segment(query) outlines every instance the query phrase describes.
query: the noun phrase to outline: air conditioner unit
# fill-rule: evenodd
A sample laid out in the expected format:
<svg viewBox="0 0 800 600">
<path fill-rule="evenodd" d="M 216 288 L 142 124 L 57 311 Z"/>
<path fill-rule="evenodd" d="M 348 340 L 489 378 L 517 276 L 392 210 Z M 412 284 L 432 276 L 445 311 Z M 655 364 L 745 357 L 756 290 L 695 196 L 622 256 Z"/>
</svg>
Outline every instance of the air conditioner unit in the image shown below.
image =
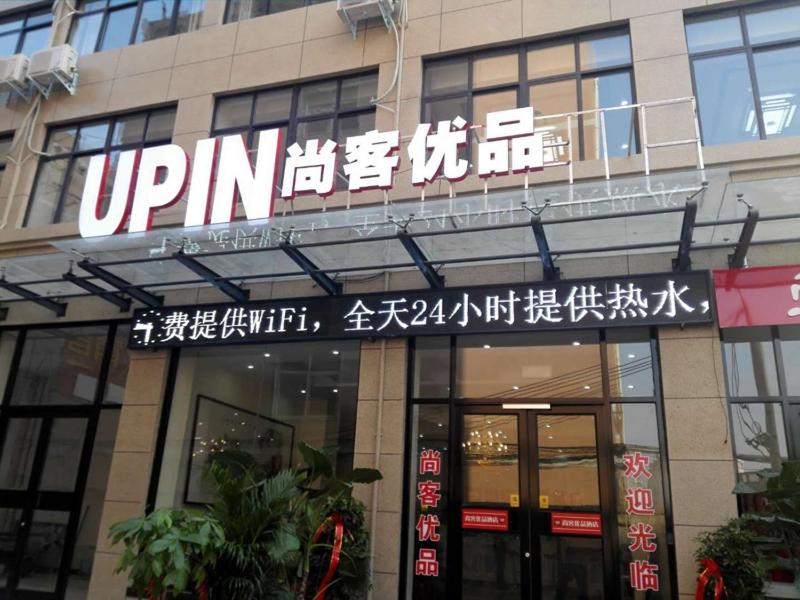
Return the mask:
<svg viewBox="0 0 800 600">
<path fill-rule="evenodd" d="M 377 18 L 382 18 L 388 29 L 393 21 L 394 0 L 337 0 L 337 11 L 340 17 L 348 26 L 356 38 L 358 23 Z"/>
<path fill-rule="evenodd" d="M 29 61 L 28 57 L 22 54 L 17 54 L 9 57 L 0 58 L 0 92 L 16 92 L 25 97 L 28 86 L 26 78 L 29 66 Z"/>
<path fill-rule="evenodd" d="M 39 51 L 32 54 L 28 71 L 28 78 L 46 97 L 55 85 L 62 85 L 70 94 L 74 94 L 78 76 L 77 61 L 77 52 L 72 46 L 66 44 Z"/>
</svg>

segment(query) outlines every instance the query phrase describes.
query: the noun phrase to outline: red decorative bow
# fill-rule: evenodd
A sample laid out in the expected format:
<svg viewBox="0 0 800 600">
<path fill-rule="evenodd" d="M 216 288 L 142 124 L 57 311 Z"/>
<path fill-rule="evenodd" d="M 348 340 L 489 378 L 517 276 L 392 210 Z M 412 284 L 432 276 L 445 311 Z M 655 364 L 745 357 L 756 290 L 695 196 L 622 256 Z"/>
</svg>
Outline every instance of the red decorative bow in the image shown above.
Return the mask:
<svg viewBox="0 0 800 600">
<path fill-rule="evenodd" d="M 721 600 L 725 592 L 725 588 L 721 571 L 719 566 L 714 560 L 708 559 L 704 559 L 700 561 L 703 569 L 698 578 L 695 600 L 704 600 L 706 591 L 709 585 L 714 581 L 714 600 Z"/>
<path fill-rule="evenodd" d="M 334 577 L 335 573 L 339 566 L 344 534 L 344 521 L 339 513 L 333 513 L 329 518 L 325 520 L 315 533 L 311 543 L 317 543 L 324 531 L 327 525 L 334 524 L 334 541 L 332 547 L 332 553 L 328 569 L 320 584 L 314 600 L 325 600 L 326 592 Z"/>
</svg>

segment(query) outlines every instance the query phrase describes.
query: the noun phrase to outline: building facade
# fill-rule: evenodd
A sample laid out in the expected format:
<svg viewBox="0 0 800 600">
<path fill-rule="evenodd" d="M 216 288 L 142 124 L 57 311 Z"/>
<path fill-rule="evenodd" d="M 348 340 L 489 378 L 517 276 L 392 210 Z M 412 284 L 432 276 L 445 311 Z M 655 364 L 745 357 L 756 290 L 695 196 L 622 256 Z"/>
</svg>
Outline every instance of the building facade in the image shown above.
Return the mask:
<svg viewBox="0 0 800 600">
<path fill-rule="evenodd" d="M 235 445 L 273 470 L 298 462 L 297 442 L 332 448 L 339 467 L 378 467 L 385 479 L 356 492 L 366 505 L 372 538 L 372 598 L 694 598 L 696 538 L 747 508 L 733 486 L 800 454 L 800 115 L 800 1 L 398 0 L 388 16 L 350 25 L 337 14 L 337 2 L 312 0 L 63 0 L 4 3 L 0 8 L 0 57 L 70 45 L 78 52 L 76 89 L 7 90 L 0 116 L 0 328 L 0 598 L 124 599 L 127 579 L 113 570 L 121 550 L 106 537 L 110 523 L 162 506 L 202 506 L 211 496 L 202 472 L 209 456 Z M 354 167 L 371 131 L 398 134 L 377 141 L 389 166 L 389 184 Z M 492 114 L 531 107 L 536 133 L 492 136 Z M 259 153 L 276 157 L 269 179 L 252 179 Z M 167 145 L 182 148 L 188 160 L 161 164 Z M 119 223 L 94 237 L 117 206 Z M 183 184 L 166 193 L 176 169 L 183 169 Z M 520 156 L 513 150 L 520 139 L 534 140 Z M 316 151 L 338 162 L 307 162 Z M 273 211 L 246 199 L 269 197 Z M 446 151 L 431 140 L 455 139 Z M 253 160 L 235 162 L 239 147 Z"/>
</svg>

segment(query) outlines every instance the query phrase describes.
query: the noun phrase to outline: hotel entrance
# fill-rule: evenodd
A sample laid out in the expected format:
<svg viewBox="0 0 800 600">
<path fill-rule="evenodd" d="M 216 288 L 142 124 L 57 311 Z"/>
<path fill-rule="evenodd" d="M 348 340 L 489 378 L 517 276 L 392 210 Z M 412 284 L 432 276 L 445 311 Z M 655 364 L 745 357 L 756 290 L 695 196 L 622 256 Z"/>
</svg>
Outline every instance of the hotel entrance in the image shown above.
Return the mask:
<svg viewBox="0 0 800 600">
<path fill-rule="evenodd" d="M 565 406 L 542 402 L 534 404 L 505 404 L 460 408 L 457 480 L 455 503 L 460 507 L 460 535 L 455 536 L 453 551 L 460 556 L 462 599 L 477 600 L 509 598 L 598 600 L 614 596 L 611 584 L 613 546 L 610 524 L 614 508 L 612 466 L 607 415 L 599 405 Z"/>
<path fill-rule="evenodd" d="M 666 472 L 655 332 L 644 328 L 597 331 L 416 338 L 411 356 L 409 420 L 405 598 L 424 599 L 440 596 L 465 600 L 523 599 L 545 600 L 672 599 L 672 537 Z"/>
</svg>

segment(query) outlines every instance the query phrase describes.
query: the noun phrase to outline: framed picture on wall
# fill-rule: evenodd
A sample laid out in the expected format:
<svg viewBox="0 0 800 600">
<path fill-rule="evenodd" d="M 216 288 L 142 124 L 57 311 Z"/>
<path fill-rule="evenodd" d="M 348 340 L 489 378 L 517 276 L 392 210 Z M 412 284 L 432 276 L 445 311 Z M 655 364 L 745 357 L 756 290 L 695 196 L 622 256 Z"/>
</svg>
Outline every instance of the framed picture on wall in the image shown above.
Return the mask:
<svg viewBox="0 0 800 600">
<path fill-rule="evenodd" d="M 294 427 L 290 424 L 254 413 L 231 404 L 199 394 L 196 401 L 184 497 L 184 502 L 188 504 L 207 504 L 213 501 L 213 485 L 207 477 L 208 469 L 214 457 L 225 452 L 244 454 L 243 458 L 254 463 L 269 475 L 291 466 L 294 431 Z"/>
</svg>

